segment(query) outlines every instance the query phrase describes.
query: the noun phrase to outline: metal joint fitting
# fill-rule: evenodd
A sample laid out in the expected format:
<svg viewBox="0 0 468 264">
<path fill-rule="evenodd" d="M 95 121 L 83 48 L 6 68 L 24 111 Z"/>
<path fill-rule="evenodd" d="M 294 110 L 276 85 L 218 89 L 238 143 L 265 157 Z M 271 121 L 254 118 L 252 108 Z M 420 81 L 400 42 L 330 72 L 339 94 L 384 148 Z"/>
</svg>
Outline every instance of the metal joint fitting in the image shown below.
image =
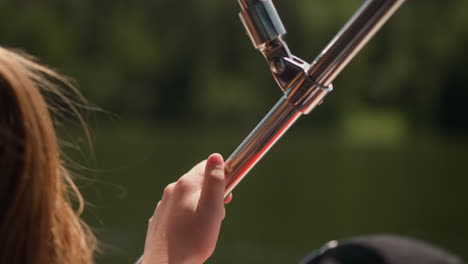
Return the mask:
<svg viewBox="0 0 468 264">
<path fill-rule="evenodd" d="M 284 94 L 267 114 L 238 147 L 226 161 L 226 169 L 227 185 L 225 191 L 225 198 L 232 191 L 255 165 L 302 115 L 309 113 L 322 102 L 324 98 L 333 88 L 332 83 L 338 75 L 406 0 L 366 0 L 357 11 L 312 63 L 307 63 L 292 55 L 284 39 L 286 31 L 271 0 L 238 0 L 242 10 L 240 14 L 241 19 L 255 47 L 263 54 L 267 61 L 273 76 Z"/>
<path fill-rule="evenodd" d="M 326 87 L 321 85 L 310 78 L 306 70 L 304 70 L 294 78 L 288 86 L 285 92 L 286 97 L 289 103 L 296 109 L 304 114 L 308 114 L 317 106 L 321 103 L 326 95 L 334 89 L 332 84 Z"/>
<path fill-rule="evenodd" d="M 254 1 L 249 1 L 243 5 L 243 9 L 239 14 L 241 20 L 255 48 L 260 50 L 264 49 L 267 44 L 273 40 L 280 39 L 287 33 L 285 28 L 273 3 L 271 0 L 258 0 Z"/>
</svg>

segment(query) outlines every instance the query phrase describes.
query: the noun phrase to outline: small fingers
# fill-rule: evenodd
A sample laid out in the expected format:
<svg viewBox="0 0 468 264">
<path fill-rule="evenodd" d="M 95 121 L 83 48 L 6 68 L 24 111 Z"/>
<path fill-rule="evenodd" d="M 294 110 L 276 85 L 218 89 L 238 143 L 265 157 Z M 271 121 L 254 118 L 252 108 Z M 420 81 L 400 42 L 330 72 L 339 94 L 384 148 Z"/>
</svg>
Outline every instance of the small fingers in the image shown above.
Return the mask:
<svg viewBox="0 0 468 264">
<path fill-rule="evenodd" d="M 233 196 L 231 192 L 224 200 L 224 204 L 227 204 L 231 202 L 232 200 L 232 198 Z"/>
<path fill-rule="evenodd" d="M 156 208 L 153 215 L 157 215 L 158 213 L 159 211 L 160 213 L 161 208 L 160 210 L 161 206 L 161 201 L 159 201 L 156 206 Z M 151 222 L 151 219 L 150 220 Z"/>
<path fill-rule="evenodd" d="M 171 183 L 165 187 L 161 200 L 158 202 L 154 211 L 151 221 L 153 222 L 158 220 L 164 213 L 166 207 L 169 202 L 175 191 L 175 189 L 176 183 Z"/>
<path fill-rule="evenodd" d="M 211 154 L 206 163 L 204 176 L 199 205 L 199 209 L 210 209 L 208 210 L 224 209 L 223 203 L 224 197 L 225 184 L 224 161 L 220 154 Z"/>
<path fill-rule="evenodd" d="M 166 203 L 162 203 L 162 200 L 157 203 L 156 208 L 153 214 L 150 218 L 148 222 L 149 228 L 156 228 L 157 224 L 160 220 L 162 216 L 164 213 L 164 208 Z"/>
<path fill-rule="evenodd" d="M 172 183 L 168 185 L 164 188 L 163 195 L 161 201 L 163 201 L 169 199 L 169 197 L 171 197 L 174 191 L 176 184 L 177 183 Z"/>
<path fill-rule="evenodd" d="M 198 175 L 202 175 L 204 174 L 207 161 L 208 160 L 204 160 L 200 162 L 191 169 L 191 171 L 195 172 Z"/>
<path fill-rule="evenodd" d="M 189 171 L 181 177 L 179 179 L 176 183 L 176 188 L 178 193 L 182 192 L 194 191 L 194 189 L 200 189 L 202 185 L 203 181 L 204 170 L 205 170 L 207 160 L 204 160 L 196 165 Z"/>
</svg>

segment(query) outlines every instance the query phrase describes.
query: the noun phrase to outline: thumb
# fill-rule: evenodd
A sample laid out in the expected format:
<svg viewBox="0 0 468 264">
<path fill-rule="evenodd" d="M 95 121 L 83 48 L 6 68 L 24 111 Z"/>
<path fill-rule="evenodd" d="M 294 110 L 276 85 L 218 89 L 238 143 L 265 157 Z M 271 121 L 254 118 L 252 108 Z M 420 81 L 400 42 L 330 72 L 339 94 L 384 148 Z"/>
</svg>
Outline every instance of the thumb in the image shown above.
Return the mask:
<svg viewBox="0 0 468 264">
<path fill-rule="evenodd" d="M 202 190 L 201 189 L 200 199 L 198 207 L 202 210 L 215 210 L 224 208 L 224 193 L 226 182 L 225 177 L 224 166 L 224 162 L 223 157 L 219 154 L 213 154 L 208 157 L 206 164 L 204 176 Z"/>
</svg>

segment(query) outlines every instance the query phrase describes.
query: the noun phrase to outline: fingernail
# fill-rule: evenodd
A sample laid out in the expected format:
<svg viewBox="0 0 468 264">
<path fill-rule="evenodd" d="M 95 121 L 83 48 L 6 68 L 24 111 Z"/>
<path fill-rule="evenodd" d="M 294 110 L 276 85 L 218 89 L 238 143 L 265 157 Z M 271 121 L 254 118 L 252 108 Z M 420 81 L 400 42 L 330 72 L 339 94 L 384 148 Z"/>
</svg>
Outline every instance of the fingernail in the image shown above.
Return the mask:
<svg viewBox="0 0 468 264">
<path fill-rule="evenodd" d="M 209 156 L 207 160 L 208 165 L 211 166 L 215 167 L 222 166 L 224 163 L 223 157 L 219 154 L 218 153 L 214 153 Z"/>
</svg>

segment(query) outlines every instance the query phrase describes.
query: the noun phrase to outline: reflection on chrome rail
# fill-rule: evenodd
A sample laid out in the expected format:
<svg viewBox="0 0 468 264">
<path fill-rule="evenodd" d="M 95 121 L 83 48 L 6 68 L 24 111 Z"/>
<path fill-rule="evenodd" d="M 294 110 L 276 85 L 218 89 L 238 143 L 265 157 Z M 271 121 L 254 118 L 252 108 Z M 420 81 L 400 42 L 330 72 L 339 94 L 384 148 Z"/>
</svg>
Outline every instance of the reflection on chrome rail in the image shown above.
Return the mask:
<svg viewBox="0 0 468 264">
<path fill-rule="evenodd" d="M 232 191 L 253 167 L 277 141 L 299 118 L 303 114 L 308 114 L 323 101 L 324 97 L 332 90 L 332 82 L 337 76 L 363 47 L 406 0 L 367 0 L 345 25 L 314 61 L 310 64 L 292 55 L 284 39 L 286 31 L 276 10 L 271 0 L 238 0 L 241 7 L 240 17 L 254 45 L 263 55 L 267 61 L 274 77 L 284 94 L 277 103 L 257 126 L 226 161 L 226 170 L 228 181 L 225 192 L 225 196 L 229 195 Z"/>
</svg>

